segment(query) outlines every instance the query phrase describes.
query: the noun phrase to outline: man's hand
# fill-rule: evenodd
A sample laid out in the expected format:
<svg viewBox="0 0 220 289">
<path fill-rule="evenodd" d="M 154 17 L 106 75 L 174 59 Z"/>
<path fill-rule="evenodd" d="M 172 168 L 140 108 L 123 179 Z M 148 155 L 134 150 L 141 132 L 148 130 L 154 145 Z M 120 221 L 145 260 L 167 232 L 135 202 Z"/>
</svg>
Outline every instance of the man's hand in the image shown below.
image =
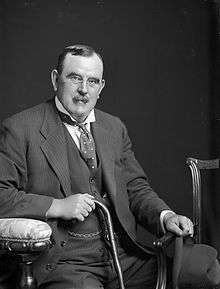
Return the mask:
<svg viewBox="0 0 220 289">
<path fill-rule="evenodd" d="M 84 221 L 84 219 L 88 216 L 91 211 L 95 209 L 95 205 L 94 198 L 93 196 L 86 193 L 84 194 L 78 193 L 80 194 L 75 194 L 63 199 L 54 199 L 51 206 L 47 212 L 46 217 L 49 218 L 61 218 L 65 220 L 70 220 L 75 219 L 80 221 Z"/>
<path fill-rule="evenodd" d="M 192 221 L 188 218 L 184 216 L 175 214 L 173 213 L 167 213 L 164 217 L 164 225 L 166 230 L 174 233 L 179 236 L 188 236 L 186 235 L 193 236 L 194 231 Z"/>
</svg>

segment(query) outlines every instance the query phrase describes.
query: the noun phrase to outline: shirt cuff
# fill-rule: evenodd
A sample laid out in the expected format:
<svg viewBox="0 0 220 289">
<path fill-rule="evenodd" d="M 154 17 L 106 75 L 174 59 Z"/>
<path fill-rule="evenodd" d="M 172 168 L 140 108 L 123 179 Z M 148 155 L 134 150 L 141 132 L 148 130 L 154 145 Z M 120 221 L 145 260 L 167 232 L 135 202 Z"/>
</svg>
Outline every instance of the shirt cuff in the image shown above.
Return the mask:
<svg viewBox="0 0 220 289">
<path fill-rule="evenodd" d="M 170 210 L 163 210 L 160 214 L 160 222 L 163 233 L 167 232 L 166 231 L 164 224 L 164 218 L 167 213 L 173 213 L 175 216 L 175 212 Z"/>
</svg>

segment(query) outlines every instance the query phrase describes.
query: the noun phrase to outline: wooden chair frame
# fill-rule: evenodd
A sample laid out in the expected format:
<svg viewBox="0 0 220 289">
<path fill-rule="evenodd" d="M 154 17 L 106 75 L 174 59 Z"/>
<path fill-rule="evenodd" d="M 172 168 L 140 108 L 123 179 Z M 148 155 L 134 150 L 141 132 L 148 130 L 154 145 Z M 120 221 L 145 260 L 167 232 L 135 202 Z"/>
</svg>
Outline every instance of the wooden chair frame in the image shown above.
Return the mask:
<svg viewBox="0 0 220 289">
<path fill-rule="evenodd" d="M 195 242 L 197 243 L 201 243 L 202 233 L 202 219 L 201 208 L 202 204 L 201 187 L 201 170 L 219 169 L 219 159 L 206 160 L 202 160 L 194 158 L 189 157 L 186 162 L 190 169 L 192 178 L 193 194 L 193 221 L 195 228 Z"/>
<path fill-rule="evenodd" d="M 0 250 L 3 250 L 10 254 L 14 255 L 19 256 L 22 273 L 21 279 L 18 285 L 20 289 L 37 289 L 37 284 L 33 274 L 32 266 L 34 261 L 38 256 L 40 252 L 48 249 L 50 245 L 50 241 L 48 240 L 43 241 L 19 240 L 19 242 L 15 240 L 5 240 L 0 238 Z M 174 238 L 173 234 L 168 233 L 161 238 L 155 241 L 153 245 L 154 245 L 156 256 L 157 256 L 158 270 L 156 289 L 165 289 L 167 281 L 166 274 L 167 276 L 166 259 L 165 253 L 164 251 L 166 247 Z M 95 201 L 98 208 L 100 208 L 104 215 L 106 220 L 106 225 L 108 233 L 108 238 L 111 245 L 113 259 L 120 286 L 120 289 L 125 289 L 122 272 L 120 265 L 120 261 L 118 257 L 117 250 L 111 217 L 108 208 L 102 203 L 98 201 Z"/>
</svg>

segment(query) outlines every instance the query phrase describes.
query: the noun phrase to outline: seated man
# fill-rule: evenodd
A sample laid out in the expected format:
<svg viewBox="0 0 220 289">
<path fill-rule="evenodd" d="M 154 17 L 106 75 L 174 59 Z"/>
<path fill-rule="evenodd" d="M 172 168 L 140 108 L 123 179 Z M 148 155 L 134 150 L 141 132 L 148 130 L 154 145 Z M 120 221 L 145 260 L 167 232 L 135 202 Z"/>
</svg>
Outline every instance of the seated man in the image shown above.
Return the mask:
<svg viewBox="0 0 220 289">
<path fill-rule="evenodd" d="M 40 289 L 73 289 L 118 288 L 117 279 L 105 234 L 100 213 L 95 207 L 94 199 L 97 199 L 107 205 L 111 213 L 118 242 L 118 248 L 126 289 L 155 288 L 156 272 L 156 258 L 150 248 L 144 248 L 137 242 L 136 229 L 136 221 L 155 234 L 161 234 L 165 229 L 180 235 L 193 235 L 193 224 L 188 218 L 175 214 L 151 188 L 143 171 L 134 156 L 125 126 L 118 118 L 94 108 L 105 83 L 103 77 L 103 62 L 101 56 L 91 48 L 83 45 L 76 45 L 65 48 L 59 56 L 57 68 L 52 71 L 51 76 L 55 98 L 6 119 L 2 124 L 0 139 L 0 217 L 22 217 L 40 219 L 48 222 L 53 231 L 52 241 L 53 246 L 34 263 L 34 271 Z"/>
</svg>

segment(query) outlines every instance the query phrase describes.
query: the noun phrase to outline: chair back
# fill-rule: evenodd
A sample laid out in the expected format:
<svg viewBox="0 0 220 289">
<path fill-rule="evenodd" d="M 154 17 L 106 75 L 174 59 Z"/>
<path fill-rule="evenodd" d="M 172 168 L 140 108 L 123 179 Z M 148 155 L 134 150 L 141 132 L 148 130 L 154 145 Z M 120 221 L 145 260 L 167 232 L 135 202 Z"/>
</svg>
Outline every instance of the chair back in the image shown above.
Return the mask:
<svg viewBox="0 0 220 289">
<path fill-rule="evenodd" d="M 187 164 L 190 169 L 192 178 L 192 182 L 193 190 L 192 189 L 193 197 L 193 221 L 195 228 L 195 242 L 197 243 L 201 243 L 202 235 L 202 199 L 201 190 L 202 192 L 201 185 L 201 170 L 219 169 L 219 159 L 206 160 L 202 160 L 189 157 L 191 158 L 187 158 Z"/>
</svg>

